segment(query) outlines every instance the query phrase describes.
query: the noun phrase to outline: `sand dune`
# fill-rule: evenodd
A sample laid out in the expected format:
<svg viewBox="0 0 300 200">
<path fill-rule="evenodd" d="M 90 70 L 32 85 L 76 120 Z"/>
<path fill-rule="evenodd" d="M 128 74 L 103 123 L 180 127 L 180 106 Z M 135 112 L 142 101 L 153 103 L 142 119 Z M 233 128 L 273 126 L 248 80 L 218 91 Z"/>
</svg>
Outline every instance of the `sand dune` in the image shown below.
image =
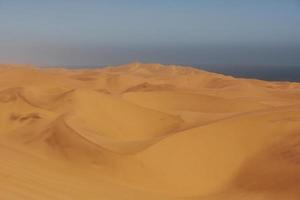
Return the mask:
<svg viewBox="0 0 300 200">
<path fill-rule="evenodd" d="M 95 199 L 116 200 L 174 200 L 222 200 L 226 199 L 277 200 L 296 200 L 300 198 L 300 83 L 272 82 L 250 79 L 241 79 L 196 69 L 186 66 L 134 63 L 124 65 L 90 69 L 39 68 L 29 65 L 0 65 L 0 157 L 0 199 L 33 200 L 69 200 Z"/>
</svg>

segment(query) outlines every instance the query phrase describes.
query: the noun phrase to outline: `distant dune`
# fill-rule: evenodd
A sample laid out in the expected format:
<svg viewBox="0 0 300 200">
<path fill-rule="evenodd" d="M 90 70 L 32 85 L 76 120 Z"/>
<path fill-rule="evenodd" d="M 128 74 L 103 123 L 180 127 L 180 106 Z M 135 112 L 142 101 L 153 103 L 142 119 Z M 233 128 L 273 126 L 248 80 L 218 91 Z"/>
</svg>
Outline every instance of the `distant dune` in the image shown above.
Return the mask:
<svg viewBox="0 0 300 200">
<path fill-rule="evenodd" d="M 28 65 L 0 65 L 0 199 L 13 200 L 180 200 L 300 200 L 300 83 L 292 82 L 270 82 L 259 80 L 237 78 L 184 66 L 153 64 L 136 63 L 90 69 L 41 68 Z"/>
</svg>

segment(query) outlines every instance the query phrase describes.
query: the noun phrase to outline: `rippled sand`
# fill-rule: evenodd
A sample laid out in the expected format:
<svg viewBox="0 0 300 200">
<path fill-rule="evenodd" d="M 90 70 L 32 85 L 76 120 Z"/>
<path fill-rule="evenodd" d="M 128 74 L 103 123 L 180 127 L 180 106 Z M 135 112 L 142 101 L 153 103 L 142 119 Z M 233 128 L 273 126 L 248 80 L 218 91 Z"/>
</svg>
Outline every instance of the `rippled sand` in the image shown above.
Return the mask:
<svg viewBox="0 0 300 200">
<path fill-rule="evenodd" d="M 188 67 L 154 64 L 131 63 L 126 65 L 94 69 L 37 68 L 33 66 L 0 65 L 0 197 L 4 200 L 156 200 L 280 200 L 300 200 L 300 83 L 270 82 L 251 79 L 240 79 L 204 71 Z"/>
</svg>

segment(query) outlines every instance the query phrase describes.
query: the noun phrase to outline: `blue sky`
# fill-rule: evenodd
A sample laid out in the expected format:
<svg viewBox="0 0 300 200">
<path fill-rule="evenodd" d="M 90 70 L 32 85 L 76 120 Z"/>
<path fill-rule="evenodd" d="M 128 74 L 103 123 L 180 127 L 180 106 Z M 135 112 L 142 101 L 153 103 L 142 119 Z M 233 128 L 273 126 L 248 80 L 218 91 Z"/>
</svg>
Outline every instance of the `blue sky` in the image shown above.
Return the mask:
<svg viewBox="0 0 300 200">
<path fill-rule="evenodd" d="M 0 63 L 31 63 L 41 65 L 95 65 L 118 64 L 138 60 L 146 62 L 153 62 L 187 64 L 200 64 L 279 65 L 300 65 L 300 0 L 294 0 L 194 0 L 154 0 L 150 1 L 136 0 L 53 0 L 49 1 L 33 0 L 0 0 Z"/>
</svg>

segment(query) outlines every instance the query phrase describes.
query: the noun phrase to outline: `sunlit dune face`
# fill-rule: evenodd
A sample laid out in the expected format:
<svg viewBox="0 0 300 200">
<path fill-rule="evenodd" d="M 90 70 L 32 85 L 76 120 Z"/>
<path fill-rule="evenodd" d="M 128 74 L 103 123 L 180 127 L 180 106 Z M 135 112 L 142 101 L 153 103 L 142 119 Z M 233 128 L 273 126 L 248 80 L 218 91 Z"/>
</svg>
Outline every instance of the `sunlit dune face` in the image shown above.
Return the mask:
<svg viewBox="0 0 300 200">
<path fill-rule="evenodd" d="M 248 199 L 255 200 L 288 199 L 295 200 L 300 198 L 300 138 L 300 83 L 269 82 L 257 80 L 235 78 L 182 66 L 168 66 L 157 64 L 130 63 L 122 66 L 93 69 L 42 69 L 25 66 L 0 66 L 0 155 L 2 159 L 0 166 L 0 196 L 4 199 L 59 199 L 79 199 L 144 200 L 192 199 L 199 200 Z"/>
</svg>

